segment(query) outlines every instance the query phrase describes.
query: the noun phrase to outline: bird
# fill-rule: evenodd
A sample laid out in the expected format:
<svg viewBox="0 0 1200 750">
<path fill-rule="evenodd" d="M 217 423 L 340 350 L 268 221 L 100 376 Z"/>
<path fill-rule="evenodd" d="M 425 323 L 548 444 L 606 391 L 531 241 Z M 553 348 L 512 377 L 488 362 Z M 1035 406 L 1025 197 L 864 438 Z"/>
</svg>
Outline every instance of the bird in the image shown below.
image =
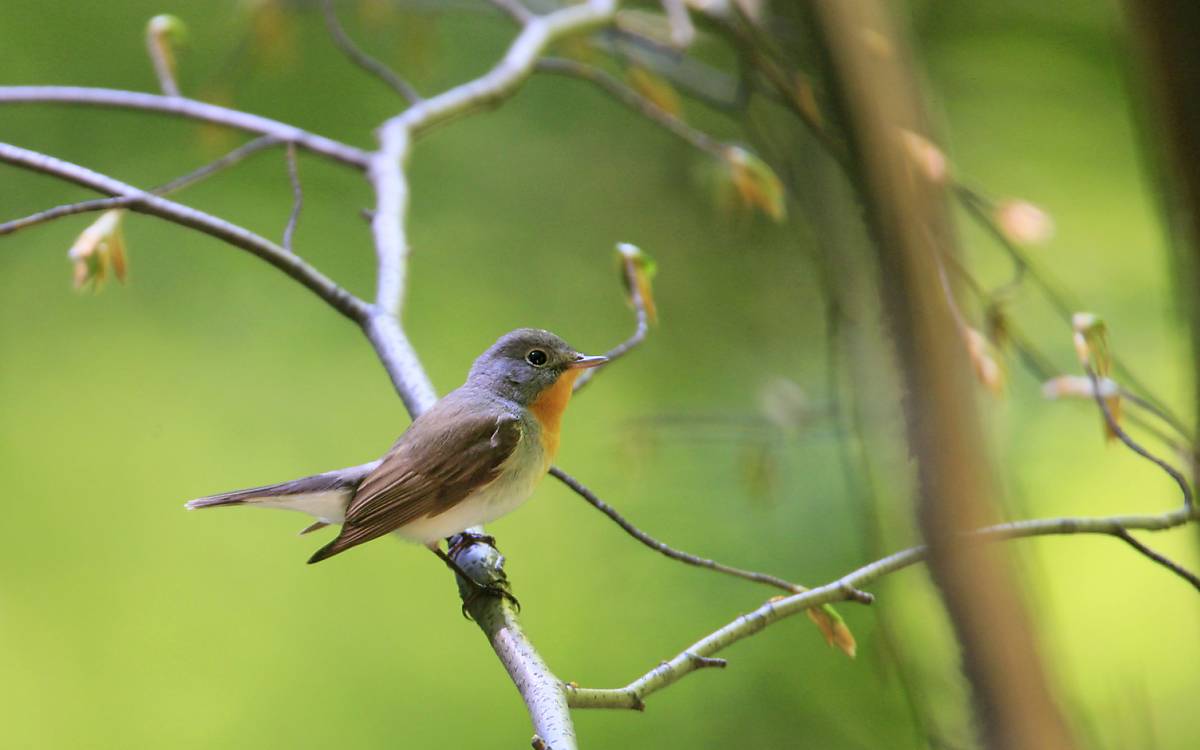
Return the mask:
<svg viewBox="0 0 1200 750">
<path fill-rule="evenodd" d="M 525 327 L 505 334 L 475 360 L 464 384 L 443 397 L 411 423 L 381 460 L 280 483 L 197 498 L 185 504 L 188 509 L 248 505 L 301 511 L 317 518 L 302 534 L 333 524 L 341 524 L 339 535 L 312 555 L 308 563 L 320 562 L 373 539 L 390 534 L 428 546 L 460 574 L 464 575 L 438 547 L 439 541 L 507 514 L 525 502 L 548 471 L 558 451 L 562 417 L 577 378 L 586 369 L 604 364 L 608 357 L 583 355 L 550 331 Z"/>
</svg>

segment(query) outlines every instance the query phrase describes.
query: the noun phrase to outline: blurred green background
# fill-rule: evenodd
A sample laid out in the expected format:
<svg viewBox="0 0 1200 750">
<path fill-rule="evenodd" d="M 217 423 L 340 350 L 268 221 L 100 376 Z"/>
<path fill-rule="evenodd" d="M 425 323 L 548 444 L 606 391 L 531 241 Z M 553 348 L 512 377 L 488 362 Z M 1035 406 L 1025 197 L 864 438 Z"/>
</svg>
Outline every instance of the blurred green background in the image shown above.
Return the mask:
<svg viewBox="0 0 1200 750">
<path fill-rule="evenodd" d="M 474 625 L 463 620 L 449 574 L 424 550 L 383 540 L 315 568 L 302 564 L 322 538 L 296 536 L 304 517 L 251 509 L 185 514 L 185 499 L 361 462 L 379 456 L 409 421 L 370 348 L 354 328 L 272 267 L 216 241 L 148 217 L 128 218 L 132 283 L 73 294 L 65 251 L 89 219 L 77 217 L 0 239 L 0 453 L 6 534 L 0 549 L 0 745 L 7 747 L 240 747 L 524 746 L 530 730 L 520 699 Z M 771 432 L 758 416 L 763 386 L 781 376 L 800 384 L 818 414 L 828 400 L 821 315 L 810 254 L 796 249 L 805 228 L 720 211 L 696 178 L 706 159 L 577 81 L 536 78 L 502 110 L 458 122 L 421 141 L 412 160 L 411 263 L 406 324 L 438 389 L 456 387 L 473 357 L 502 332 L 524 324 L 551 328 L 585 351 L 606 350 L 632 329 L 611 256 L 614 241 L 636 242 L 657 258 L 660 325 L 643 349 L 606 373 L 571 408 L 559 462 L 652 534 L 697 553 L 809 583 L 823 582 L 869 560 L 864 518 L 842 481 L 834 426 L 816 417 L 790 437 Z M 911 18 L 935 107 L 960 173 L 996 194 L 1027 197 L 1053 213 L 1059 232 L 1038 259 L 1109 322 L 1115 347 L 1161 395 L 1185 413 L 1192 367 L 1172 301 L 1165 241 L 1136 125 L 1137 91 L 1119 9 L 1104 1 L 918 3 Z M 647 713 L 575 712 L 583 747 L 910 747 L 971 745 L 948 628 L 923 571 L 914 567 L 879 585 L 876 609 L 840 607 L 860 642 L 855 662 L 827 647 L 805 617 L 782 623 L 728 651 L 729 669 L 704 671 L 651 698 Z M 0 84 L 70 84 L 156 90 L 141 34 L 151 14 L 175 12 L 192 30 L 181 64 L 182 89 L 370 148 L 372 128 L 399 108 L 391 92 L 351 67 L 331 46 L 312 3 L 257 21 L 238 3 L 5 1 L 0 7 Z M 1200 681 L 1200 606 L 1187 585 L 1108 538 L 1056 538 L 1014 542 L 1051 677 L 1086 746 L 1193 748 L 1199 727 L 1192 706 Z M 558 675 L 586 686 L 619 686 L 771 595 L 771 591 L 671 563 L 640 546 L 552 480 L 518 513 L 494 524 L 531 636 Z M 1170 482 L 1120 447 L 1103 445 L 1096 413 L 1085 404 L 1043 402 L 1038 382 L 1015 372 L 1007 397 L 985 403 L 1008 496 L 1023 516 L 1156 511 L 1176 505 Z M 77 162 L 145 187 L 165 181 L 234 147 L 242 137 L 162 116 L 67 107 L 4 106 L 0 139 Z M 497 14 L 396 12 L 384 1 L 341 5 L 350 31 L 429 94 L 484 71 L 513 34 Z M 353 291 L 373 289 L 373 253 L 360 211 L 372 198 L 358 175 L 302 155 L 306 200 L 296 250 Z M 183 201 L 278 238 L 291 204 L 282 155 L 273 150 L 180 196 Z M 85 196 L 87 191 L 0 166 L 0 221 Z M 1071 365 L 1070 335 L 1033 301 L 1015 307 L 1064 369 Z M 1007 266 L 979 231 L 963 228 L 971 266 L 1002 279 Z M 1199 564 L 1193 531 L 1155 535 L 1153 544 L 1193 570 Z M 879 616 L 891 624 L 909 683 L 907 694 L 877 635 Z M 687 110 L 722 137 L 737 137 L 734 124 Z M 878 431 L 899 434 L 890 417 L 879 416 Z M 691 430 L 668 425 L 679 417 L 699 418 Z"/>
</svg>

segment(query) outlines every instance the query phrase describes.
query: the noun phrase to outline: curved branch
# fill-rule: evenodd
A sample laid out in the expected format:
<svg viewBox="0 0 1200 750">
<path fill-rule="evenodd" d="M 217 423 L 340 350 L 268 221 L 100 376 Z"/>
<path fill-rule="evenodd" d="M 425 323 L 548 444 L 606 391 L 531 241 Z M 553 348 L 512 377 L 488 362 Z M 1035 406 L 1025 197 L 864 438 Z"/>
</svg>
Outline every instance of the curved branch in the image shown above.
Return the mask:
<svg viewBox="0 0 1200 750">
<path fill-rule="evenodd" d="M 273 136 L 281 141 L 294 143 L 305 150 L 360 169 L 368 167 L 369 155 L 365 151 L 275 120 L 182 97 L 170 97 L 138 92 L 102 88 L 51 86 L 0 86 L 0 104 L 21 103 L 58 103 L 152 111 L 226 126 L 247 132 Z"/>
<path fill-rule="evenodd" d="M 183 189 L 243 160 L 253 154 L 280 143 L 271 136 L 262 136 L 237 148 L 216 160 L 150 190 L 153 195 L 167 195 Z M 6 235 L 33 226 L 60 218 L 77 214 L 126 207 L 132 202 L 131 198 L 117 197 L 113 198 L 96 199 L 58 206 L 17 219 L 0 224 L 0 235 Z"/>
<path fill-rule="evenodd" d="M 623 272 L 630 296 L 630 301 L 634 309 L 636 322 L 634 331 L 629 338 L 603 354 L 611 362 L 624 356 L 642 343 L 648 334 L 650 317 L 648 302 L 644 297 L 638 277 L 637 261 L 626 251 L 630 249 L 637 250 L 628 244 L 619 244 Z M 592 368 L 585 371 L 576 381 L 573 387 L 573 393 L 577 393 L 591 381 L 599 371 L 607 368 Z"/>
<path fill-rule="evenodd" d="M 616 0 L 591 0 L 528 20 L 502 60 L 482 76 L 415 105 L 385 122 L 378 132 L 380 148 L 366 160 L 367 175 L 376 193 L 376 203 L 371 222 L 378 267 L 375 301 L 363 326 L 406 406 L 414 416 L 429 408 L 436 396 L 400 323 L 409 250 L 405 229 L 409 190 L 405 168 L 414 138 L 437 125 L 510 96 L 531 73 L 537 58 L 554 39 L 603 25 L 615 14 Z M 527 707 L 538 738 L 553 750 L 573 750 L 577 747 L 563 688 L 518 626 L 515 615 L 500 598 L 478 598 L 469 608 L 512 678 Z M 488 556 L 493 570 L 499 571 L 502 559 L 490 544 L 466 544 L 454 559 L 465 570 L 475 549 Z"/>
<path fill-rule="evenodd" d="M 537 63 L 537 71 L 571 77 L 591 83 L 624 105 L 698 149 L 717 158 L 722 158 L 727 147 L 721 141 L 694 127 L 639 93 L 603 69 L 565 58 L 544 58 Z"/>
<path fill-rule="evenodd" d="M 411 104 L 421 101 L 421 97 L 414 88 L 386 65 L 360 48 L 348 35 L 337 17 L 332 0 L 321 0 L 321 5 L 327 29 L 335 44 L 352 62 L 384 83 Z"/>
<path fill-rule="evenodd" d="M 769 601 L 754 611 L 739 617 L 691 645 L 680 653 L 622 688 L 610 689 L 581 688 L 570 684 L 565 686 L 569 705 L 573 708 L 607 708 L 643 710 L 645 698 L 706 665 L 701 661 L 780 620 L 814 607 L 854 597 L 853 591 L 886 575 L 926 560 L 928 547 L 921 545 L 900 551 L 861 567 L 830 583 L 786 598 Z M 1038 519 L 997 524 L 963 535 L 964 541 L 993 542 L 1019 538 L 1051 535 L 1090 534 L 1112 535 L 1125 538 L 1129 529 L 1162 530 L 1180 526 L 1196 519 L 1196 515 L 1188 507 L 1160 515 Z"/>
<path fill-rule="evenodd" d="M 646 546 L 670 558 L 691 565 L 708 569 L 735 577 L 771 586 L 792 593 L 807 591 L 805 587 L 769 574 L 746 570 L 722 564 L 711 559 L 703 558 L 673 548 L 640 530 L 576 479 L 557 466 L 552 466 L 549 473 L 558 479 L 579 495 L 587 502 L 610 518 L 631 536 Z"/>
<path fill-rule="evenodd" d="M 249 252 L 276 267 L 320 297 L 348 318 L 362 322 L 368 317 L 369 309 L 364 303 L 313 267 L 273 242 L 239 226 L 200 211 L 152 194 L 81 166 L 6 143 L 0 143 L 0 161 L 52 176 L 110 195 L 128 199 L 130 210 L 159 217 L 210 235 Z"/>
</svg>

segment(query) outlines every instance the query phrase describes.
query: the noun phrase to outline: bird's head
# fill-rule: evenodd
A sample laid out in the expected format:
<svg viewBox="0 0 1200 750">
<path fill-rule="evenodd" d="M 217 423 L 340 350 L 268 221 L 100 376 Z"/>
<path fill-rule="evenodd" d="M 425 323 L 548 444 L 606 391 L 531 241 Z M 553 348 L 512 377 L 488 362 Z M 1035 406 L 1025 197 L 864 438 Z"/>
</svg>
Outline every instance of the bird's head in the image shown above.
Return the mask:
<svg viewBox="0 0 1200 750">
<path fill-rule="evenodd" d="M 583 369 L 597 366 L 606 362 L 608 358 L 601 356 L 587 356 L 577 351 L 558 336 L 548 331 L 524 327 L 506 334 L 475 360 L 468 377 L 468 384 L 482 388 L 526 407 L 534 406 L 538 401 L 562 391 L 561 398 L 564 405 L 575 380 Z"/>
</svg>

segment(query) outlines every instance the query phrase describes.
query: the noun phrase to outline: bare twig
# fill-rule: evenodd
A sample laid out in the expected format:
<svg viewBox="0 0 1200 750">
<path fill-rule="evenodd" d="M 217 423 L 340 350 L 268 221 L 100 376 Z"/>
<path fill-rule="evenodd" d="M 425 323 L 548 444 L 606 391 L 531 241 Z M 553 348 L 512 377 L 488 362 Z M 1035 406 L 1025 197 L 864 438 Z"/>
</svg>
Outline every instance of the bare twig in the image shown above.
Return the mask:
<svg viewBox="0 0 1200 750">
<path fill-rule="evenodd" d="M 174 97 L 180 96 L 180 91 L 175 76 L 173 68 L 172 52 L 169 47 L 171 30 L 168 16 L 160 16 L 151 19 L 147 26 L 146 33 L 146 40 L 147 50 L 152 62 L 156 76 L 164 95 Z"/>
<path fill-rule="evenodd" d="M 1082 307 L 1041 269 L 1036 267 L 1022 248 L 1008 238 L 996 223 L 993 214 L 995 203 L 980 191 L 960 181 L 953 184 L 953 193 L 970 217 L 986 231 L 1008 255 L 1014 265 L 1014 277 L 1003 287 L 1011 287 L 1027 277 L 1035 284 L 1045 298 L 1064 322 L 1070 323 L 1072 315 Z M 1112 359 L 1123 381 L 1143 396 L 1143 400 L 1153 405 L 1158 416 L 1191 442 L 1187 427 L 1132 371 L 1122 358 L 1114 354 Z"/>
<path fill-rule="evenodd" d="M 610 689 L 592 689 L 566 685 L 567 700 L 572 708 L 603 708 L 643 710 L 645 698 L 700 668 L 697 657 L 709 657 L 781 620 L 811 608 L 851 598 L 850 592 L 889 574 L 923 561 L 929 556 L 927 547 L 922 545 L 903 550 L 863 566 L 828 584 L 782 599 L 767 602 L 752 612 L 742 615 L 691 645 L 677 655 L 622 688 Z M 1177 527 L 1196 519 L 1187 508 L 1160 515 L 1037 519 L 999 524 L 962 535 L 961 542 L 993 542 L 1036 536 L 1082 534 L 1120 535 L 1126 529 L 1162 530 Z"/>
<path fill-rule="evenodd" d="M 1159 467 L 1172 478 L 1179 487 L 1182 494 L 1185 509 L 1190 511 L 1193 506 L 1193 498 L 1190 486 L 1187 479 L 1177 470 L 1164 460 L 1157 457 L 1134 440 L 1118 423 L 1108 406 L 1103 395 L 1097 375 L 1091 366 L 1085 364 L 1084 369 L 1091 383 L 1093 397 L 1102 412 L 1105 421 L 1110 431 L 1127 447 L 1135 453 Z"/>
<path fill-rule="evenodd" d="M 525 26 L 535 18 L 535 14 L 527 8 L 518 0 L 489 0 L 491 4 L 504 14 L 508 16 L 519 26 Z"/>
<path fill-rule="evenodd" d="M 0 161 L 52 176 L 107 194 L 130 199 L 129 208 L 134 211 L 156 216 L 210 235 L 249 252 L 275 266 L 313 292 L 347 317 L 360 322 L 370 317 L 367 305 L 314 268 L 276 244 L 246 229 L 211 215 L 152 194 L 75 164 L 9 144 L 0 143 Z"/>
<path fill-rule="evenodd" d="M 362 50 L 348 35 L 338 19 L 332 0 L 320 0 L 326 26 L 335 44 L 352 62 L 384 83 L 406 100 L 410 105 L 421 101 L 421 97 L 413 87 L 381 61 Z"/>
<path fill-rule="evenodd" d="M 366 169 L 369 159 L 368 153 L 352 146 L 267 118 L 182 97 L 170 97 L 138 92 L 99 88 L 47 86 L 0 86 L 0 104 L 21 103 L 57 103 L 153 111 L 226 126 L 255 134 L 270 135 L 283 142 L 293 142 L 299 147 L 311 152 L 360 169 Z"/>
<path fill-rule="evenodd" d="M 414 138 L 438 125 L 511 96 L 534 69 L 535 62 L 549 44 L 562 36 L 584 32 L 608 23 L 617 9 L 615 0 L 590 0 L 581 4 L 563 7 L 549 14 L 528 19 L 502 59 L 484 75 L 417 104 L 385 122 L 378 130 L 380 148 L 366 160 L 367 175 L 377 195 L 371 221 L 378 268 L 375 301 L 363 326 L 407 408 L 415 417 L 435 401 L 434 390 L 398 320 L 402 309 L 409 249 L 405 229 L 409 192 L 405 168 Z M 488 638 L 524 700 L 537 735 L 553 750 L 574 750 L 577 745 L 563 687 L 521 631 L 514 611 L 505 599 L 478 596 L 467 608 Z M 488 544 L 464 545 L 455 556 L 456 563 L 467 570 L 467 555 L 486 554 L 486 569 L 501 572 L 501 556 Z"/>
<path fill-rule="evenodd" d="M 243 160 L 253 154 L 277 144 L 277 140 L 271 136 L 262 136 L 197 169 L 149 191 L 155 195 L 167 195 L 183 189 Z M 0 224 L 0 236 L 66 216 L 89 212 L 125 207 L 131 204 L 136 199 L 127 197 L 113 197 L 115 198 L 96 199 L 58 206 L 21 218 Z"/>
<path fill-rule="evenodd" d="M 294 253 L 293 242 L 294 235 L 303 204 L 303 192 L 298 170 L 295 145 L 289 142 L 286 148 L 285 155 L 289 180 L 293 196 L 293 203 L 283 235 L 282 242 L 283 249 Z"/>
<path fill-rule="evenodd" d="M 1121 539 L 1143 555 L 1155 562 L 1165 567 L 1189 583 L 1200 592 L 1200 578 L 1169 558 L 1154 550 L 1132 536 L 1128 530 L 1122 528 L 1112 533 L 1116 537 Z"/>
<path fill-rule="evenodd" d="M 688 564 L 774 587 L 792 593 L 807 591 L 805 587 L 772 575 L 737 568 L 675 549 L 640 530 L 583 484 L 556 466 L 550 469 L 550 474 L 558 479 L 575 492 L 591 505 L 603 513 L 616 523 L 631 536 L 644 545 L 668 557 Z"/>
<path fill-rule="evenodd" d="M 622 252 L 622 266 L 630 293 L 630 299 L 635 312 L 636 322 L 634 333 L 627 339 L 604 354 L 611 362 L 620 358 L 638 346 L 645 340 L 649 326 L 649 312 L 637 277 L 638 273 L 635 259 Z M 573 392 L 577 392 L 587 385 L 599 370 L 604 368 L 587 369 L 576 381 L 573 387 Z"/>
<path fill-rule="evenodd" d="M 717 158 L 721 158 L 727 148 L 725 144 L 682 120 L 659 106 L 603 69 L 570 59 L 549 57 L 538 60 L 537 71 L 576 78 L 592 83 L 621 103 L 695 147 Z"/>
</svg>

